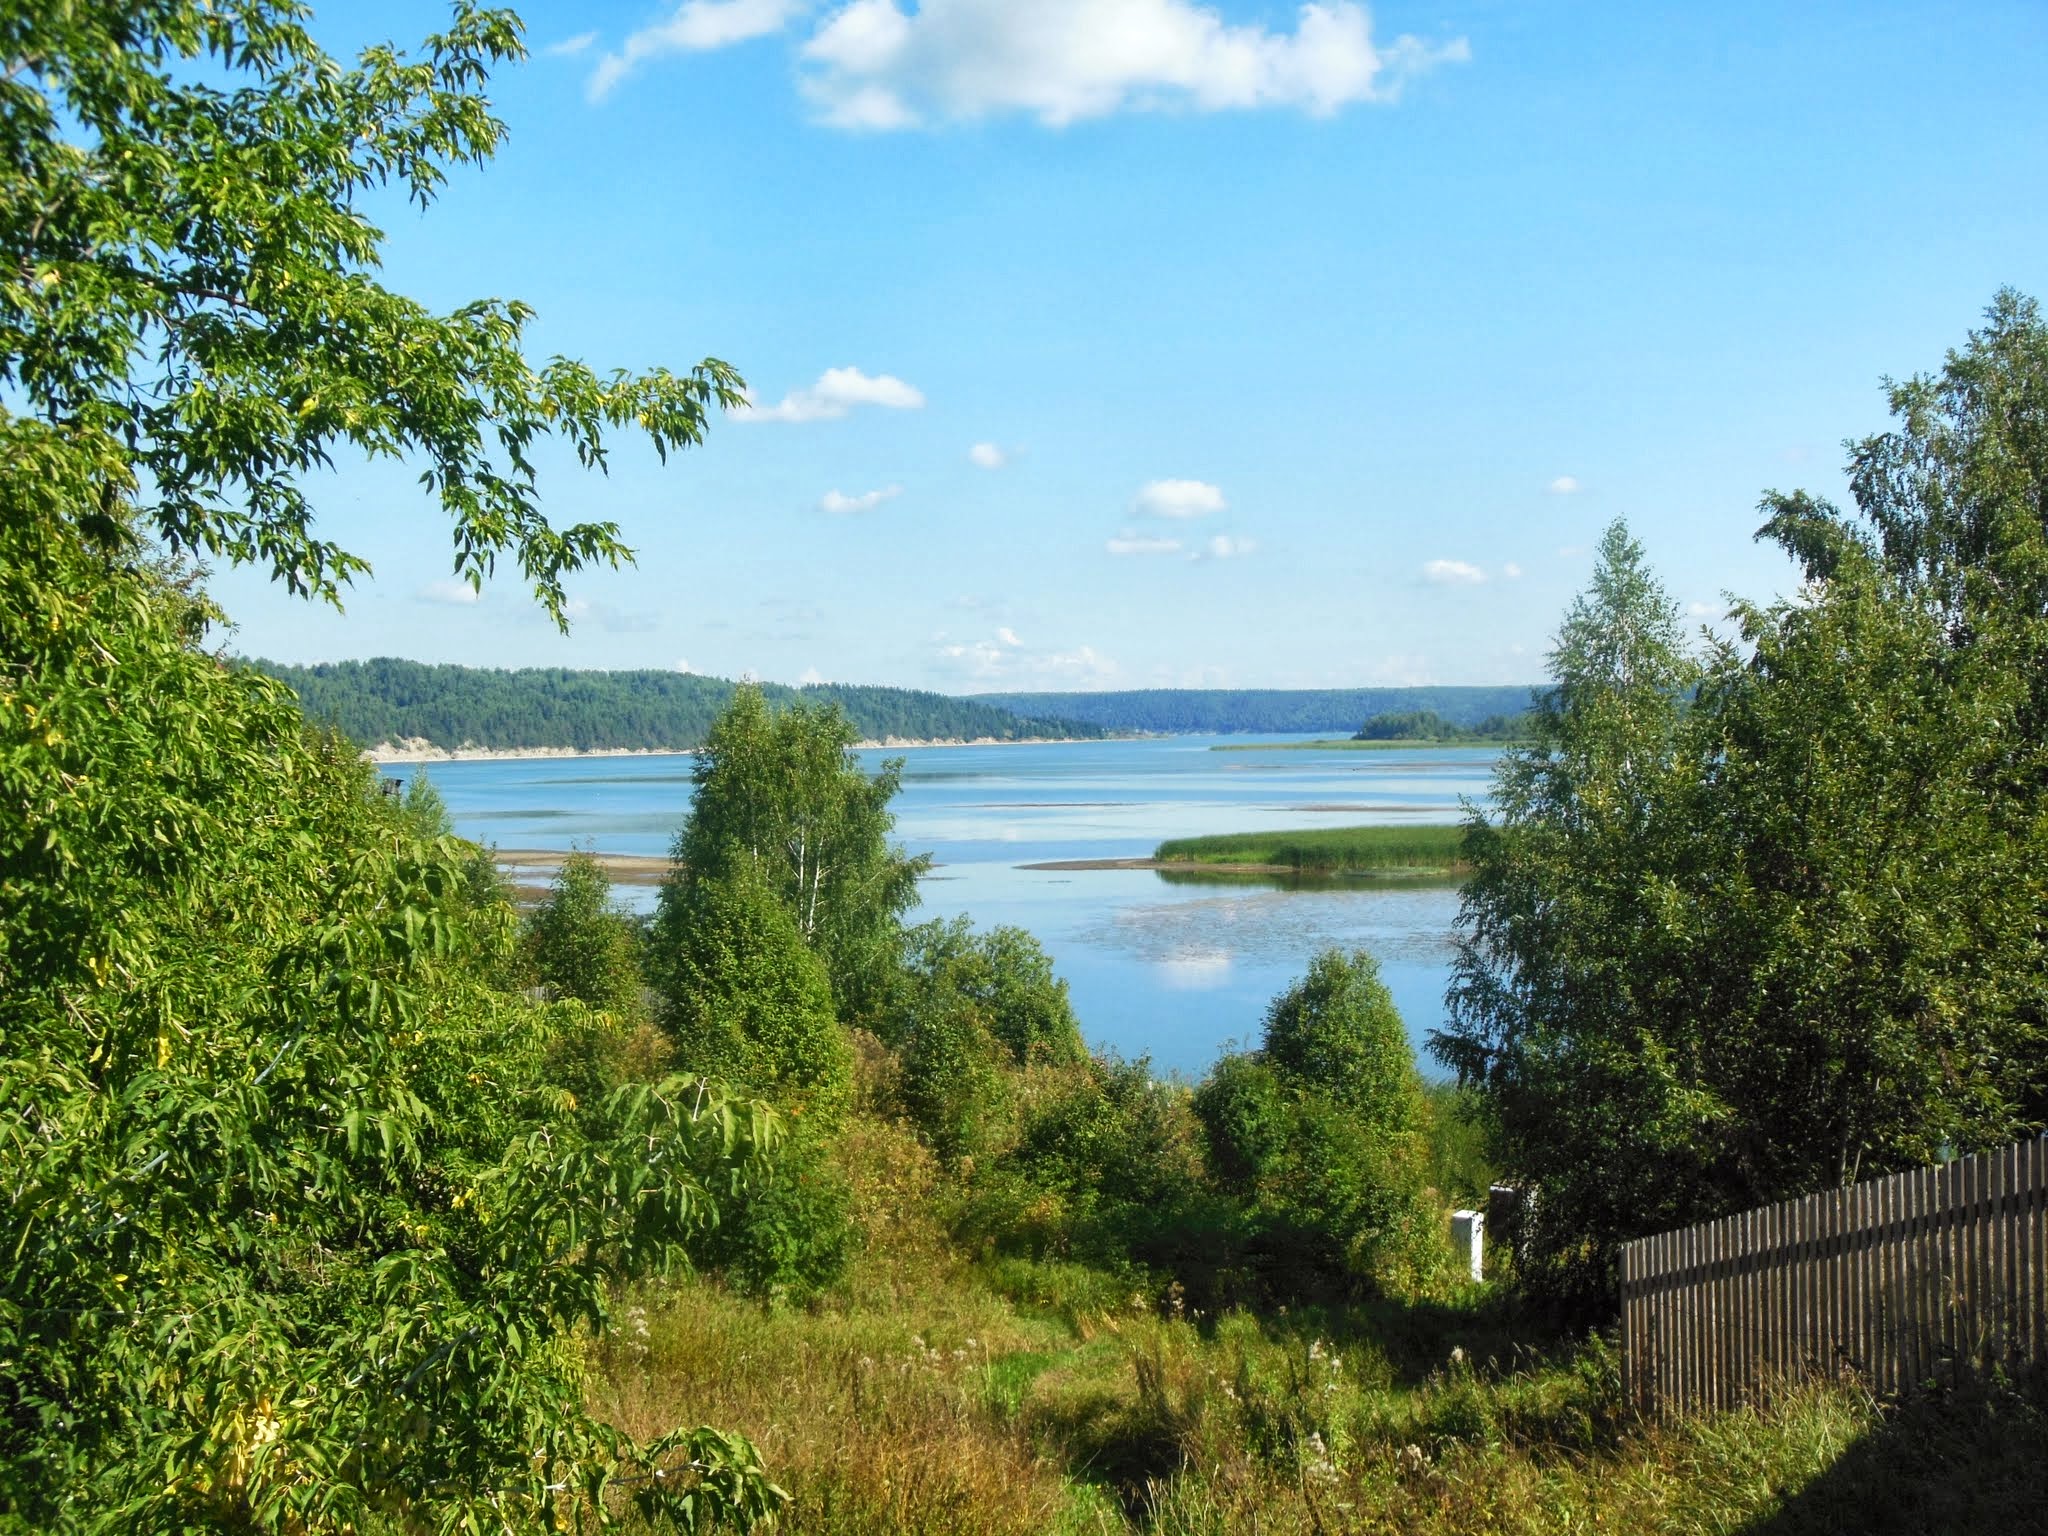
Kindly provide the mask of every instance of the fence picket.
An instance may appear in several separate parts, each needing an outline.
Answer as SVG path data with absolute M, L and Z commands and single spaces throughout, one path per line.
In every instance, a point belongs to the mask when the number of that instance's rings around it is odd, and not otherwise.
M 1734 1407 L 1776 1384 L 1816 1372 L 1856 1371 L 1876 1392 L 1890 1393 L 1997 1364 L 2024 1366 L 2048 1358 L 2048 1138 L 1821 1192 L 1636 1240 L 1621 1250 L 1623 1370 L 1628 1399 L 1641 1411 Z

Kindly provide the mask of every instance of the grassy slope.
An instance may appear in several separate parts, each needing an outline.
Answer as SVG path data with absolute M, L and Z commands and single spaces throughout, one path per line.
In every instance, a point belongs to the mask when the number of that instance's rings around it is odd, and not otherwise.
M 976 1265 L 950 1247 L 931 1214 L 937 1179 L 928 1156 L 899 1129 L 856 1121 L 851 1152 L 868 1249 L 843 1290 L 812 1309 L 767 1309 L 695 1283 L 640 1295 L 594 1358 L 593 1397 L 615 1422 L 642 1433 L 705 1421 L 749 1432 L 796 1501 L 777 1529 L 792 1533 L 1228 1533 L 1621 1531 L 1795 1536 L 1812 1531 L 2039 1530 L 2048 1489 L 2048 1426 L 2041 1393 L 1983 1392 L 1885 1409 L 1852 1388 L 1819 1385 L 1784 1394 L 1772 1406 L 1665 1427 L 1630 1422 L 1619 1410 L 1612 1354 L 1601 1345 L 1520 1349 L 1506 1317 L 1477 1299 L 1446 1307 L 1183 1319 L 1108 1276 L 1061 1264 Z
M 1454 826 L 1375 826 L 1237 833 L 1167 840 L 1154 849 L 1155 860 L 1214 866 L 1279 866 L 1312 873 L 1452 874 L 1463 867 L 1460 858 L 1461 828 Z

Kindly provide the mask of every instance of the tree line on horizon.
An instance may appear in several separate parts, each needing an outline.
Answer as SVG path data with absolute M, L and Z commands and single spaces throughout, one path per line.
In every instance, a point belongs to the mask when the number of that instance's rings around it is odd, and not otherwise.
M 1517 717 L 1531 707 L 1533 690 L 1531 685 L 1436 685 L 1337 689 L 1153 689 L 1088 692 L 999 692 L 970 695 L 974 701 L 1012 710 L 1083 722 L 1113 733 L 1221 735 L 1228 734 L 1353 734 L 1363 720 L 1389 714 L 1430 711 L 1450 726 L 1468 730 L 1494 717 Z
M 310 718 L 329 725 L 364 747 L 421 738 L 441 748 L 613 750 L 688 750 L 700 747 L 741 684 L 715 677 L 650 669 L 617 671 L 555 668 L 493 669 L 380 658 L 297 666 L 256 659 L 248 664 L 294 689 Z M 758 685 L 763 697 L 778 708 L 802 701 L 840 707 L 861 739 L 913 741 L 989 739 L 1003 741 L 1100 737 L 1104 727 L 1044 714 L 1021 714 L 974 701 L 925 691 L 849 684 Z

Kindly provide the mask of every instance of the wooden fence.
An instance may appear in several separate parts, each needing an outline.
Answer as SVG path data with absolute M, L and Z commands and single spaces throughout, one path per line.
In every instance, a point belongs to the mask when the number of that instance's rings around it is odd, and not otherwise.
M 1880 1393 L 2005 1362 L 2014 1365 L 2048 1359 L 2048 1139 L 2035 1141 L 1825 1192 L 1629 1243 L 1623 1248 L 1623 1376 L 1629 1400 L 1645 1411 L 1732 1407 L 1769 1382 L 1853 1372 Z

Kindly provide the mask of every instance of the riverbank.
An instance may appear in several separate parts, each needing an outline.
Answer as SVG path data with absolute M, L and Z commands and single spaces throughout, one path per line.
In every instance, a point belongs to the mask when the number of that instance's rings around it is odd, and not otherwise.
M 552 879 L 570 856 L 568 850 L 493 849 L 498 868 L 518 885 Z M 588 854 L 606 871 L 614 885 L 656 886 L 666 878 L 672 861 L 666 856 L 593 853 Z
M 366 760 L 379 765 L 411 765 L 463 761 L 505 761 L 606 758 L 695 756 L 697 748 L 596 748 L 544 747 L 522 748 L 441 747 L 421 738 L 406 738 L 396 742 L 381 742 L 362 753 Z M 1075 744 L 1112 738 L 993 738 L 901 739 L 891 737 L 854 742 L 854 750 L 883 750 L 1007 746 L 1037 746 Z

